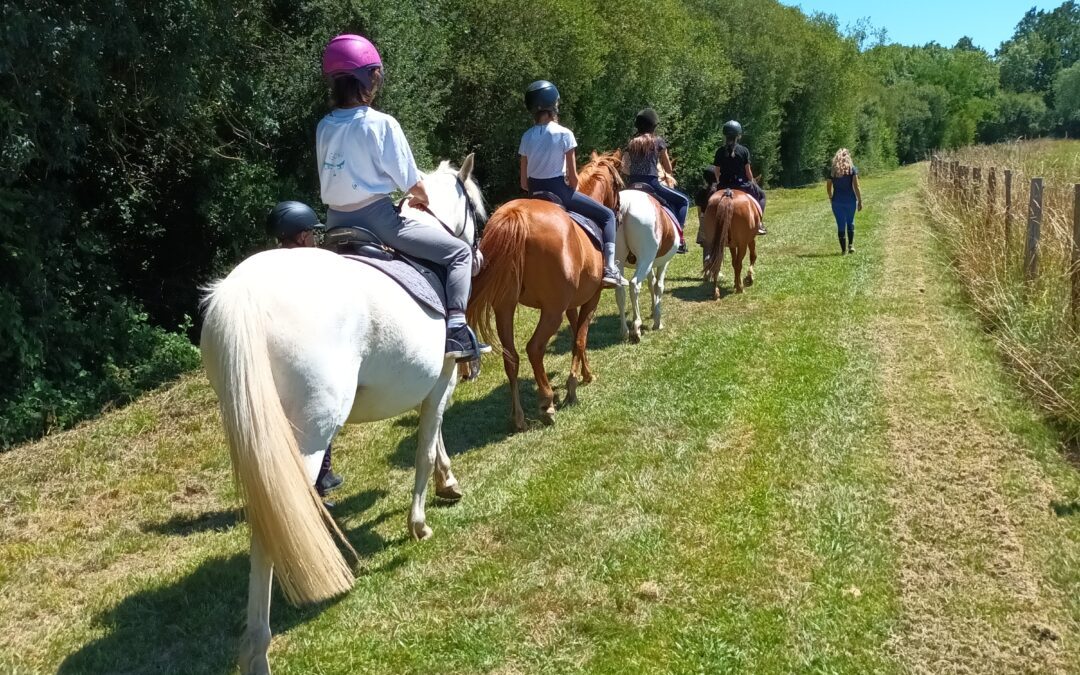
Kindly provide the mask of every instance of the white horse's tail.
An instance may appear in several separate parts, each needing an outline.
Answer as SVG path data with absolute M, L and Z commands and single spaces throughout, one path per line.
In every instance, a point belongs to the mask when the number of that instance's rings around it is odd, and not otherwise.
M 351 551 L 350 546 L 327 512 L 307 477 L 294 432 L 285 412 L 275 385 L 267 343 L 267 313 L 249 284 L 240 279 L 226 279 L 212 287 L 204 302 L 206 309 L 201 344 L 207 367 L 216 371 L 221 414 L 228 442 L 234 474 L 252 532 L 272 562 L 286 597 L 293 605 L 323 601 L 349 591 L 355 580 L 331 533 L 331 528 Z

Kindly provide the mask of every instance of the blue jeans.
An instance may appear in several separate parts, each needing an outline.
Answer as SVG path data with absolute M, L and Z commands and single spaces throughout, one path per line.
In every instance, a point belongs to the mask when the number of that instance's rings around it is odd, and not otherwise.
M 547 179 L 528 178 L 530 192 L 544 191 L 553 193 L 561 199 L 566 209 L 597 222 L 602 228 L 603 245 L 614 245 L 616 234 L 616 220 L 614 212 L 609 208 L 589 197 L 569 187 L 563 176 Z
M 631 175 L 628 179 L 628 183 L 644 183 L 652 187 L 662 202 L 673 211 L 677 218 L 680 231 L 685 227 L 686 219 L 690 203 L 689 197 L 660 183 L 658 177 L 654 175 Z
M 831 203 L 838 230 L 838 235 L 843 236 L 846 230 L 849 240 L 853 238 L 854 234 L 854 220 L 857 208 L 857 201 L 838 200 L 834 198 Z
M 446 295 L 448 312 L 464 312 L 471 289 L 472 254 L 467 244 L 440 227 L 434 227 L 406 219 L 401 216 L 390 199 L 385 198 L 357 210 L 349 212 L 327 209 L 327 230 L 342 227 L 361 227 L 371 231 L 385 244 L 405 254 L 441 265 L 447 269 Z

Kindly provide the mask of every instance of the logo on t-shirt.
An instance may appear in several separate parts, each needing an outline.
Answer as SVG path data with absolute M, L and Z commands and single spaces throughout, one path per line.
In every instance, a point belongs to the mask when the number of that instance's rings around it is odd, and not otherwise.
M 330 170 L 333 177 L 337 177 L 339 171 L 343 169 L 345 162 L 342 153 L 336 152 L 330 152 L 323 164 L 323 168 Z

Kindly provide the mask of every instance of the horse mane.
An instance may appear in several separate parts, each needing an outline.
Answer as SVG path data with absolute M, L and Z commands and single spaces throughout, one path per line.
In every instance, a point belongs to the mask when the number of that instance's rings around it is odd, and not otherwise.
M 488 214 L 486 205 L 484 201 L 482 193 L 474 178 L 470 175 L 468 179 L 463 182 L 467 196 L 472 203 L 478 220 L 477 226 L 479 231 L 488 220 Z M 443 160 L 433 173 L 442 173 L 454 176 L 458 174 L 459 169 L 452 164 L 449 160 Z
M 602 155 L 594 155 L 590 162 L 584 166 L 579 174 L 579 190 L 584 194 L 590 194 L 595 192 L 597 187 L 602 188 L 602 194 L 616 194 L 625 187 L 620 173 L 621 157 L 615 152 Z

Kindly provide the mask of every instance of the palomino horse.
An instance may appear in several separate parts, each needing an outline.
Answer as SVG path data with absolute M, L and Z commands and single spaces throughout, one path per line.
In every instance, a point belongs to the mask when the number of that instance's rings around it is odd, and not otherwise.
M 642 282 L 648 280 L 651 293 L 653 329 L 659 330 L 663 328 L 660 308 L 667 266 L 677 251 L 678 234 L 675 225 L 663 210 L 655 197 L 638 190 L 623 190 L 620 194 L 619 227 L 616 240 L 616 259 L 636 265 L 634 275 L 628 279 L 632 310 L 631 324 L 627 326 L 626 313 L 626 289 L 620 286 L 616 290 L 616 298 L 620 316 L 620 330 L 622 337 L 636 343 L 640 341 L 642 324 L 639 297 Z
M 749 250 L 750 262 L 745 284 L 753 284 L 753 268 L 756 261 L 755 239 L 761 219 L 760 210 L 751 196 L 739 190 L 720 189 L 710 197 L 702 225 L 705 256 L 703 273 L 705 280 L 713 286 L 714 299 L 720 299 L 718 279 L 723 259 L 723 249 L 725 245 L 731 250 L 735 292 L 743 293 L 742 267 L 744 258 Z
M 352 552 L 313 488 L 326 446 L 343 424 L 381 420 L 418 408 L 420 415 L 412 506 L 408 518 L 409 534 L 420 540 L 432 535 L 425 518 L 425 492 L 434 467 L 437 496 L 455 500 L 461 497 L 441 436 L 442 417 L 458 379 L 454 361 L 444 357 L 445 319 L 438 313 L 419 304 L 396 282 L 373 268 L 322 249 L 270 250 L 248 258 L 208 290 L 201 344 L 204 367 L 217 394 L 234 472 L 251 530 L 251 565 L 247 625 L 241 643 L 241 672 L 268 673 L 270 591 L 274 569 L 286 598 L 293 604 L 320 602 L 349 591 L 354 575 L 338 548 L 334 535 Z M 431 203 L 423 212 L 403 205 L 403 213 L 434 228 L 445 227 L 469 244 L 484 213 L 481 195 L 471 176 L 474 158 L 470 155 L 459 172 L 445 162 L 424 180 Z
M 540 318 L 526 349 L 536 379 L 541 419 L 546 425 L 554 422 L 554 393 L 542 361 L 548 342 L 560 327 L 564 313 L 570 323 L 574 341 L 571 370 L 567 382 L 566 404 L 575 403 L 577 382 L 588 383 L 594 379 L 586 354 L 588 329 L 601 295 L 602 257 L 589 238 L 560 206 L 535 199 L 518 199 L 503 205 L 492 214 L 479 247 L 486 263 L 474 281 L 468 312 L 470 322 L 488 342 L 499 341 L 503 348 L 504 365 L 511 391 L 513 427 L 522 432 L 526 427 L 518 386 L 519 355 L 515 347 L 514 320 L 517 304 L 540 309 Z M 579 191 L 617 211 L 621 182 L 616 155 L 598 156 L 595 152 L 579 176 Z

